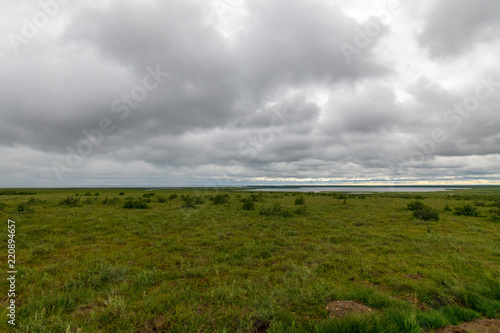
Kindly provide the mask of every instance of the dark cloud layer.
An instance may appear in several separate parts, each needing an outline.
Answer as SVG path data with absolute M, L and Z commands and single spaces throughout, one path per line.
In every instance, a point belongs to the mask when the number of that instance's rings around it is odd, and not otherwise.
M 427 8 L 402 7 L 388 20 L 370 12 L 359 16 L 364 0 L 353 1 L 352 8 L 339 1 L 225 1 L 202 2 L 173 0 L 168 2 L 129 0 L 90 5 L 80 1 L 66 5 L 34 36 L 21 45 L 16 53 L 7 37 L 0 49 L 0 150 L 6 161 L 0 168 L 2 186 L 139 185 L 227 185 L 284 182 L 381 182 L 498 179 L 499 138 L 500 72 L 495 62 L 476 60 L 473 64 L 467 55 L 477 44 L 492 52 L 497 51 L 499 5 L 494 1 L 430 1 Z M 22 33 L 23 18 L 44 9 L 34 2 L 26 6 L 10 5 L 20 20 L 10 18 L 1 26 L 5 35 Z M 342 45 L 351 45 L 356 51 L 348 60 Z M 417 38 L 409 26 L 425 23 Z M 403 32 L 412 50 L 402 49 L 401 36 Z M 448 76 L 454 65 L 465 75 Z M 443 65 L 442 57 L 452 59 Z M 226 11 L 217 12 L 222 3 Z M 387 5 L 381 0 L 380 9 Z
M 425 25 L 423 30 L 417 38 L 421 46 L 427 48 L 433 57 L 455 56 L 472 50 L 478 43 L 489 42 L 500 37 L 500 23 L 499 19 L 500 11 L 500 2 L 495 0 L 478 0 L 474 1 L 464 0 L 449 1 L 447 0 L 438 0 L 432 2 L 428 15 L 425 20 Z

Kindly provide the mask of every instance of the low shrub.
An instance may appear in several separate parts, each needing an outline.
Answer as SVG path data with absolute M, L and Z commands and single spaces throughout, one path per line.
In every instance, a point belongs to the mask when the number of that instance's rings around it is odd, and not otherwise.
M 44 201 L 43 201 L 37 198 L 33 197 L 32 197 L 26 202 L 30 205 L 42 204 L 46 202 Z
M 147 204 L 147 203 L 140 199 L 134 199 L 136 200 L 131 199 L 133 200 L 126 200 L 123 206 L 123 208 L 130 209 L 146 209 L 150 207 Z
M 108 199 L 108 197 L 106 197 L 102 202 L 103 206 L 104 205 L 114 204 L 118 202 L 118 198 L 114 198 Z
M 182 195 L 181 198 L 184 202 L 184 205 L 180 206 L 183 208 L 196 208 L 196 206 L 204 203 L 203 199 L 201 197 L 195 196 L 194 197 L 189 195 L 186 196 Z
M 255 204 L 252 200 L 248 199 L 247 199 L 243 201 L 243 209 L 246 210 L 254 210 L 255 208 Z
M 26 214 L 30 213 L 34 213 L 34 211 L 27 202 L 24 202 L 17 205 L 17 212 L 19 213 Z
M 276 203 L 272 205 L 274 206 L 266 207 L 262 206 L 260 212 L 260 214 L 266 216 L 271 217 L 269 216 L 282 217 L 289 217 L 293 215 L 291 212 L 286 209 L 285 209 L 278 203 Z
M 256 194 L 254 193 L 249 196 L 249 198 L 254 202 L 263 201 L 263 197 L 262 193 Z
M 438 212 L 433 209 L 429 207 L 425 207 L 425 208 L 413 211 L 413 217 L 422 220 L 426 221 L 430 220 L 439 221 L 439 216 Z
M 304 205 L 305 203 L 305 198 L 302 196 L 298 197 L 295 200 L 295 205 Z
M 219 194 L 221 193 L 217 194 L 217 195 L 209 197 L 209 200 L 211 200 L 213 204 L 217 205 L 221 205 L 228 202 L 229 200 L 229 196 L 226 192 L 226 194 Z
M 457 215 L 472 216 L 476 217 L 480 214 L 479 213 L 476 207 L 472 206 L 467 204 L 467 205 L 456 207 L 454 210 L 454 214 Z
M 425 204 L 420 201 L 415 200 L 415 201 L 412 202 L 407 204 L 407 208 L 411 211 L 422 210 L 420 209 L 429 208 Z
M 408 210 L 413 211 L 413 216 L 414 218 L 426 221 L 432 220 L 437 221 L 439 220 L 439 215 L 437 211 L 421 202 L 421 201 L 416 200 L 406 205 L 408 209 Z
M 72 196 L 68 196 L 68 197 L 59 201 L 58 204 L 60 206 L 76 207 L 80 205 L 80 200 L 79 198 L 75 198 Z

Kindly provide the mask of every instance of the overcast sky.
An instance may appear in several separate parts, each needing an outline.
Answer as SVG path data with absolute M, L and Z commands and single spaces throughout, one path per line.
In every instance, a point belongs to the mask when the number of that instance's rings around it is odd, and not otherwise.
M 0 187 L 125 185 L 132 186 L 225 186 L 284 183 L 352 184 L 500 184 L 500 0 L 426 0 L 422 1 L 332 0 L 124 0 L 91 2 L 74 0 L 16 1 L 0 0 Z

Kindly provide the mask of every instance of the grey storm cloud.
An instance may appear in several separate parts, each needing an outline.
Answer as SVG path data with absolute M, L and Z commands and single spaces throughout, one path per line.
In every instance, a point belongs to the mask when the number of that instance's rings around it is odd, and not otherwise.
M 418 35 L 418 40 L 421 46 L 427 48 L 432 56 L 437 57 L 451 56 L 470 51 L 479 43 L 486 43 L 494 40 L 500 38 L 500 22 L 498 19 L 500 12 L 500 2 L 493 0 L 479 0 L 475 1 L 465 0 L 450 1 L 448 0 L 438 0 L 432 2 L 427 16 L 424 22 L 424 30 Z
M 494 1 L 429 1 L 407 7 L 402 0 L 399 10 L 384 18 L 364 9 L 369 4 L 388 14 L 386 2 L 296 1 L 197 1 L 111 0 L 98 5 L 77 1 L 64 5 L 31 37 L 13 49 L 11 34 L 22 36 L 27 21 L 36 26 L 33 14 L 45 11 L 42 5 L 34 1 L 22 6 L 11 2 L 0 26 L 4 39 L 0 47 L 0 151 L 6 162 L 0 166 L 1 186 L 142 185 L 179 185 L 277 183 L 285 181 L 314 182 L 323 179 L 344 182 L 355 179 L 368 181 L 433 181 L 442 177 L 499 179 L 495 166 L 499 153 L 500 67 L 489 57 L 500 50 L 497 42 L 499 5 Z M 479 43 L 487 52 L 472 60 L 467 54 Z M 355 48 L 355 52 L 346 55 L 345 44 Z M 443 65 L 442 56 L 452 59 Z M 218 13 L 221 4 L 227 10 Z

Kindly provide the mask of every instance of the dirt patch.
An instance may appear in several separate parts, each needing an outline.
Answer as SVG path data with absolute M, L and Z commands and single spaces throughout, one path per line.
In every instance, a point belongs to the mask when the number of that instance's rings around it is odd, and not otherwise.
M 138 333 L 162 332 L 166 329 L 166 318 L 161 315 L 154 318 L 148 322 L 141 328 L 136 331 Z
M 270 323 L 271 322 L 258 320 L 254 322 L 252 332 L 256 333 L 265 332 L 266 332 L 270 325 Z
M 330 318 L 338 318 L 350 313 L 358 314 L 362 314 L 368 312 L 372 312 L 372 309 L 363 304 L 351 301 L 335 301 L 327 304 L 325 309 L 329 312 Z
M 469 332 L 480 333 L 500 333 L 500 319 L 480 319 L 475 321 L 465 323 L 455 326 L 451 326 L 435 330 L 436 333 L 465 333 Z
M 89 303 L 91 304 L 84 305 L 77 307 L 74 313 L 77 316 L 82 316 L 80 317 L 86 316 L 90 314 L 92 310 L 96 309 L 99 306 L 95 303 Z

